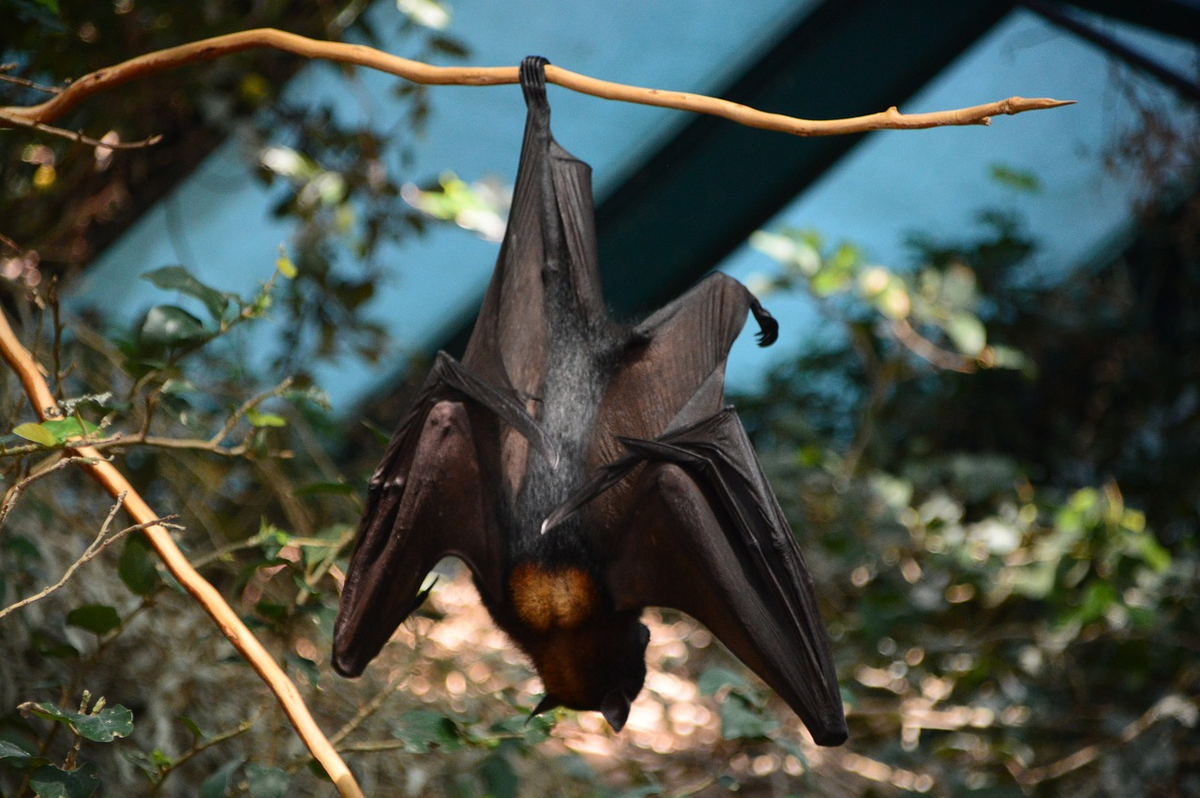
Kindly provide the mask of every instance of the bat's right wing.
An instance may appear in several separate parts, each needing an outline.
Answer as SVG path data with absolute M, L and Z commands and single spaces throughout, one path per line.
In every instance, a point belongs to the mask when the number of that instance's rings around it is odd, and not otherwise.
M 490 511 L 500 476 L 488 473 L 485 464 L 496 458 L 481 455 L 494 440 L 501 421 L 519 432 L 552 463 L 556 455 L 539 427 L 525 412 L 518 397 L 481 379 L 441 352 L 432 370 L 402 421 L 371 481 L 367 503 L 347 572 L 334 632 L 334 668 L 344 676 L 357 676 L 378 653 L 401 622 L 424 601 L 422 585 L 430 570 L 445 556 L 455 555 L 471 566 L 481 588 L 497 597 L 502 595 L 503 558 L 499 548 L 502 542 Z
M 648 465 L 635 480 L 630 527 L 623 537 L 620 554 L 609 570 L 608 582 L 619 608 L 647 605 L 677 608 L 698 619 L 789 704 L 821 745 L 839 745 L 848 737 L 841 697 L 811 578 L 794 537 L 762 471 L 739 419 L 730 407 L 717 414 L 653 440 L 623 440 L 624 445 Z

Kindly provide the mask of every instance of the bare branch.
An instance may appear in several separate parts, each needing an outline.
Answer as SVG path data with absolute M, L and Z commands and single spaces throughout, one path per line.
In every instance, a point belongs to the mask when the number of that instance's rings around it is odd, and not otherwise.
M 977 361 L 959 354 L 942 349 L 916 331 L 906 319 L 897 319 L 892 321 L 891 328 L 897 339 L 914 353 L 939 368 L 964 373 L 974 373 L 977 369 Z
M 14 62 L 0 64 L 0 82 L 4 82 L 24 87 L 29 88 L 49 94 L 58 94 L 62 92 L 63 88 L 43 85 L 21 77 L 5 74 L 6 72 L 16 68 L 18 65 Z
M 0 108 L 0 120 L 22 119 L 45 124 L 64 115 L 93 94 L 144 76 L 246 50 L 260 48 L 272 48 L 312 59 L 324 59 L 376 69 L 420 84 L 484 86 L 519 83 L 518 67 L 440 67 L 394 56 L 366 46 L 317 40 L 269 28 L 261 28 L 219 36 L 145 54 L 77 79 L 56 96 L 36 106 Z M 911 129 L 955 125 L 988 125 L 992 116 L 1057 107 L 1072 103 L 1046 98 L 1032 99 L 1017 97 L 973 107 L 905 116 L 894 107 L 874 114 L 839 120 L 808 120 L 759 111 L 739 104 L 702 95 L 631 86 L 604 81 L 548 64 L 545 71 L 547 81 L 577 92 L 608 99 L 670 108 L 718 116 L 747 126 L 805 136 L 820 136 L 864 132 L 879 129 Z
M 0 610 L 0 619 L 17 610 L 32 604 L 42 599 L 63 587 L 79 568 L 97 556 L 112 544 L 122 539 L 131 532 L 143 530 L 152 525 L 159 525 L 171 528 L 182 529 L 176 525 L 162 523 L 178 516 L 169 516 L 140 523 L 121 530 L 111 536 L 106 535 L 126 495 L 122 493 L 118 498 L 117 504 L 113 505 L 100 530 L 96 537 L 79 558 L 72 563 L 57 582 L 42 589 L 41 591 Z
M 162 135 L 155 135 L 139 141 L 127 142 L 107 142 L 89 137 L 79 131 L 73 131 L 51 126 L 41 122 L 31 121 L 12 114 L 6 109 L 0 109 L 0 127 L 23 127 L 75 141 L 94 147 L 115 150 L 140 149 L 155 145 L 162 140 Z
M 62 457 L 45 467 L 35 468 L 28 476 L 11 486 L 6 493 L 3 504 L 0 508 L 0 528 L 4 523 L 22 493 L 34 482 L 68 466 L 73 463 L 88 463 L 92 462 L 89 458 L 75 457 Z

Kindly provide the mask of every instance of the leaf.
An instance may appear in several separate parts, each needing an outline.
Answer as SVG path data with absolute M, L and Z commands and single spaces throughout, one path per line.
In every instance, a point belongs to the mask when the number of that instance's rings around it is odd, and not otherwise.
M 139 329 L 139 338 L 144 345 L 155 347 L 170 347 L 195 342 L 204 338 L 208 334 L 200 320 L 180 307 L 171 305 L 159 305 L 151 308 L 147 313 Z
M 33 422 L 29 422 L 18 426 L 13 429 L 13 434 L 25 439 L 43 446 L 51 447 L 57 445 L 57 440 L 53 434 L 39 423 Z
M 89 740 L 96 742 L 106 743 L 118 738 L 126 737 L 133 732 L 133 713 L 122 705 L 115 705 L 103 709 L 93 714 L 80 716 L 75 723 L 80 735 Z
M 487 794 L 496 798 L 516 798 L 519 794 L 519 779 L 517 774 L 509 760 L 499 752 L 494 752 L 481 763 L 479 771 L 487 788 Z
M 120 705 L 104 708 L 93 714 L 85 714 L 61 709 L 49 703 L 31 703 L 21 706 L 40 717 L 68 725 L 81 736 L 94 742 L 108 743 L 119 737 L 126 737 L 133 732 L 133 716 L 130 710 Z
M 42 766 L 30 777 L 30 786 L 38 798 L 88 798 L 96 792 L 100 785 L 100 781 L 96 774 L 99 767 L 91 761 L 72 771 L 66 771 L 52 765 Z
M 121 620 L 115 608 L 106 605 L 96 604 L 90 604 L 81 606 L 69 612 L 65 620 L 68 625 L 83 629 L 98 635 L 102 635 L 120 626 Z
M 163 290 L 172 290 L 199 299 L 204 304 L 215 321 L 221 322 L 229 305 L 229 295 L 218 291 L 202 283 L 185 268 L 181 266 L 168 266 L 140 275 L 144 278 Z
M 716 667 L 710 667 L 703 672 L 697 681 L 697 687 L 702 694 L 710 696 L 714 695 L 727 685 L 735 688 L 745 688 L 750 684 L 742 675 L 724 668 Z
M 118 560 L 118 575 L 130 592 L 138 596 L 144 596 L 154 591 L 161 583 L 152 549 L 144 534 L 134 534 L 127 537 Z
M 437 51 L 453 57 L 463 58 L 469 55 L 469 50 L 459 41 L 453 38 L 442 35 L 432 36 L 429 43 L 431 47 Z
M 253 763 L 247 766 L 246 771 L 247 790 L 251 798 L 283 798 L 287 795 L 290 778 L 284 770 Z
M 0 761 L 7 761 L 8 766 L 21 769 L 48 764 L 48 760 L 44 758 L 28 752 L 13 743 L 0 739 Z
M 281 416 L 274 414 L 261 412 L 254 408 L 251 408 L 246 411 L 245 415 L 248 421 L 255 427 L 283 427 L 287 426 L 287 421 Z
M 297 267 L 295 265 L 287 255 L 281 252 L 280 256 L 276 259 L 276 269 L 284 277 L 289 280 L 295 279 L 298 273 Z
M 454 720 L 437 712 L 422 710 L 414 710 L 404 714 L 392 727 L 393 736 L 406 743 L 406 750 L 413 753 L 427 753 L 434 745 L 448 751 L 459 750 L 463 745 L 460 732 Z
M 966 313 L 953 313 L 946 323 L 945 328 L 947 334 L 962 354 L 976 358 L 982 351 L 986 343 L 986 331 L 984 325 L 976 316 Z
M 1041 188 L 1040 180 L 1033 172 L 1017 169 L 1001 164 L 995 164 L 990 167 L 990 175 L 996 182 L 1011 188 L 1028 193 L 1037 193 Z
M 319 687 L 320 675 L 320 669 L 316 662 L 296 654 L 288 653 L 285 657 L 287 663 L 294 667 L 303 674 L 310 684 L 314 687 Z
M 739 739 L 762 739 L 768 737 L 770 733 L 778 729 L 780 723 L 774 718 L 766 715 L 760 710 L 751 705 L 747 699 L 738 693 L 732 693 L 721 705 L 720 712 L 722 737 L 726 740 Z
M 40 426 L 49 431 L 58 443 L 65 443 L 70 440 L 94 436 L 100 432 L 100 428 L 94 424 L 76 417 L 54 420 L 42 422 Z
M 244 762 L 244 758 L 238 757 L 227 762 L 215 771 L 203 781 L 197 794 L 198 798 L 225 798 L 229 793 L 233 777 L 236 771 Z

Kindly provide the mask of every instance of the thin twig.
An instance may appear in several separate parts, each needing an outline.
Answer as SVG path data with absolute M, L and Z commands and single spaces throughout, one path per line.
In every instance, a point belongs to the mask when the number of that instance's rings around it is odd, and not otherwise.
M 95 71 L 74 81 L 58 95 L 38 105 L 27 107 L 12 106 L 0 109 L 0 123 L 17 119 L 46 123 L 61 117 L 93 94 L 140 77 L 250 49 L 271 48 L 312 59 L 324 59 L 373 68 L 420 84 L 486 86 L 518 83 L 518 67 L 438 67 L 388 54 L 366 46 L 317 40 L 267 27 L 228 34 L 153 52 Z M 1033 99 L 1018 97 L 966 108 L 930 113 L 906 115 L 893 108 L 864 116 L 835 120 L 808 120 L 759 111 L 734 102 L 695 94 L 631 86 L 600 80 L 550 65 L 545 68 L 546 81 L 578 92 L 608 99 L 677 109 L 722 117 L 747 126 L 805 136 L 835 135 L 882 129 L 909 129 L 956 125 L 988 125 L 994 115 L 1011 114 L 1072 104 L 1047 98 Z
M 340 750 L 352 750 L 350 746 L 341 746 L 340 743 L 366 720 L 381 708 L 388 698 L 396 692 L 399 684 L 408 674 L 402 670 L 388 682 L 385 687 L 380 690 L 366 704 L 361 707 L 354 717 L 349 720 L 336 732 L 330 736 L 330 743 Z
M 20 246 L 15 241 L 4 234 L 0 234 L 0 244 L 14 252 L 19 253 L 22 251 Z
M 1006 760 L 1006 766 L 1021 787 L 1027 790 L 1043 782 L 1059 778 L 1067 774 L 1080 769 L 1095 761 L 1103 755 L 1105 748 L 1104 744 L 1097 743 L 1088 745 L 1060 759 L 1046 765 L 1034 768 L 1026 768 L 1014 759 Z M 1170 713 L 1165 707 L 1169 700 L 1188 701 L 1194 705 L 1198 704 L 1197 699 L 1182 699 L 1177 696 L 1171 695 L 1156 702 L 1139 717 L 1126 726 L 1119 737 L 1119 744 L 1127 744 L 1151 728 L 1159 720 Z
M 3 505 L 0 509 L 0 526 L 1 528 L 22 493 L 34 482 L 73 463 L 91 462 L 90 458 L 73 457 L 67 456 L 54 461 L 47 467 L 35 468 L 27 476 L 10 487 L 6 493 Z
M 261 708 L 254 716 L 245 720 L 233 728 L 218 733 L 193 745 L 190 749 L 173 760 L 170 765 L 160 771 L 158 781 L 154 783 L 151 789 L 151 794 L 157 794 L 168 776 L 192 758 L 211 747 L 239 736 L 249 731 L 263 714 Z
M 977 369 L 977 361 L 959 354 L 942 349 L 916 331 L 906 319 L 896 319 L 891 322 L 891 328 L 897 339 L 911 351 L 939 368 L 964 373 L 974 373 Z
M 122 539 L 131 532 L 143 530 L 152 525 L 160 525 L 168 528 L 183 529 L 177 525 L 162 523 L 168 519 L 176 518 L 178 516 L 170 516 L 141 523 L 125 528 L 110 536 L 107 536 L 108 530 L 124 499 L 124 494 L 118 497 L 118 503 L 114 505 L 93 542 L 87 547 L 82 555 L 69 566 L 57 582 L 44 588 L 39 592 L 8 606 L 0 610 L 0 619 L 13 612 L 36 602 L 61 589 L 81 566 L 93 559 L 114 543 Z
M 92 138 L 79 131 L 73 131 L 56 127 L 40 122 L 32 121 L 13 114 L 9 109 L 0 108 L 0 126 L 7 127 L 23 127 L 44 133 L 64 138 L 95 147 L 116 150 L 140 149 L 155 145 L 162 140 L 162 135 L 154 135 L 142 140 L 129 142 L 108 142 Z
M 172 576 L 193 596 L 273 692 L 297 733 L 333 782 L 341 795 L 350 798 L 363 798 L 362 791 L 344 762 L 320 730 L 294 684 L 219 592 L 194 569 L 163 526 L 155 521 L 157 515 L 114 465 L 101 458 L 96 450 L 89 446 L 74 446 L 77 456 L 93 458 L 97 462 L 84 467 L 113 497 L 123 496 L 122 504 L 135 521 L 146 525 L 143 531 Z M 61 413 L 34 359 L 17 338 L 8 322 L 6 314 L 0 308 L 0 355 L 17 374 L 39 418 L 58 417 Z
M 40 91 L 44 93 L 57 95 L 62 92 L 63 88 L 43 85 L 22 77 L 5 74 L 8 71 L 17 67 L 16 62 L 0 64 L 0 82 L 4 82 Z
M 228 418 L 221 430 L 210 439 L 209 443 L 214 447 L 220 444 L 232 431 L 244 415 L 266 400 L 285 392 L 295 381 L 290 375 L 273 388 L 247 400 Z

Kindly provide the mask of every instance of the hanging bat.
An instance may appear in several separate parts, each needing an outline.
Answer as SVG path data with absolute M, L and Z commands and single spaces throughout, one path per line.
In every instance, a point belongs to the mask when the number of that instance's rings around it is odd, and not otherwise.
M 787 702 L 821 745 L 838 745 L 848 737 L 841 699 L 809 572 L 735 411 L 722 404 L 726 355 L 751 312 L 757 320 L 763 347 L 777 338 L 777 323 L 740 282 L 714 273 L 680 298 L 633 327 L 609 319 L 601 296 L 589 166 L 566 152 L 551 136 L 543 58 L 525 58 L 519 74 L 528 112 L 509 223 L 490 285 L 461 363 L 440 352 L 375 471 L 344 585 L 334 636 L 333 665 L 343 676 L 358 676 L 428 593 L 420 588 L 437 561 L 451 554 L 466 562 L 491 618 L 530 657 L 547 691 L 534 713 L 557 707 L 599 711 L 619 732 L 643 683 L 649 631 L 638 619 L 647 605 L 678 609 L 698 619 Z

